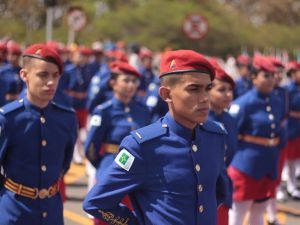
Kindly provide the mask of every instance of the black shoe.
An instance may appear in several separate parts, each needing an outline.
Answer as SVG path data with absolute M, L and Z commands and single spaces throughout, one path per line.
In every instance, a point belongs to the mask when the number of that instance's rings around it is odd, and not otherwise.
M 276 220 L 272 222 L 268 221 L 267 224 L 270 225 L 283 225 L 277 220 Z
M 288 195 L 295 200 L 300 200 L 300 191 L 297 189 L 295 189 L 291 191 L 287 190 Z

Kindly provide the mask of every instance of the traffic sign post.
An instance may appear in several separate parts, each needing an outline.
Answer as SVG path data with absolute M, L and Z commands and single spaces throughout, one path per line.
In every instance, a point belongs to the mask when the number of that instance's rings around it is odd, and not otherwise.
M 69 9 L 67 21 L 69 28 L 68 40 L 68 44 L 71 44 L 75 42 L 76 34 L 76 32 L 78 32 L 84 28 L 87 22 L 87 18 L 85 12 L 79 7 L 73 7 Z
M 207 35 L 208 31 L 208 23 L 206 19 L 203 16 L 195 14 L 193 14 L 186 17 L 183 23 L 183 31 L 189 39 L 198 40 L 202 39 Z

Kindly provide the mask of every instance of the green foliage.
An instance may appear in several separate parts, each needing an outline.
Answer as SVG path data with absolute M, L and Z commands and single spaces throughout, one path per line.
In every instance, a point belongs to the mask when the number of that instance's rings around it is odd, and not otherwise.
M 128 43 L 134 41 L 146 46 L 154 50 L 161 50 L 167 47 L 175 49 L 183 48 L 190 49 L 194 49 L 210 55 L 219 55 L 224 56 L 229 53 L 239 53 L 243 47 L 251 51 L 254 49 L 259 49 L 263 50 L 272 48 L 285 49 L 292 52 L 299 47 L 299 40 L 300 26 L 294 26 L 292 29 L 284 24 L 266 23 L 256 28 L 249 20 L 248 17 L 231 4 L 220 4 L 212 0 L 103 0 L 109 8 L 109 11 L 98 17 L 96 13 L 96 5 L 100 1 L 92 0 L 64 0 L 67 4 L 63 5 L 66 12 L 69 6 L 81 6 L 86 12 L 88 16 L 88 24 L 82 31 L 77 34 L 76 42 L 83 44 L 90 44 L 96 40 L 105 40 L 109 39 L 113 41 L 122 40 Z M 29 42 L 44 41 L 45 37 L 45 28 L 39 29 L 32 31 L 28 30 L 22 21 L 17 18 L 10 20 L 0 18 L 0 26 L 6 28 L 0 30 L 0 36 L 8 35 L 20 42 L 26 41 Z M 189 40 L 182 31 L 182 26 L 184 18 L 188 15 L 195 13 L 204 16 L 208 21 L 209 27 L 209 31 L 206 37 L 201 40 Z M 67 42 L 68 30 L 65 15 L 54 29 L 54 38 L 65 43 Z

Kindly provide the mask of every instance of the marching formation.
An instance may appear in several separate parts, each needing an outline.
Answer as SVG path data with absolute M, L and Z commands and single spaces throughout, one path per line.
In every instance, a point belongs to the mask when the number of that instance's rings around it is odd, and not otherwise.
M 238 55 L 233 66 L 220 58 L 204 55 L 191 50 L 166 50 L 160 53 L 155 53 L 135 43 L 126 45 L 122 42 L 94 42 L 91 47 L 74 45 L 66 47 L 62 44 L 54 41 L 22 47 L 13 40 L 0 45 L 0 225 L 7 225 L 58 225 L 63 224 L 63 203 L 66 199 L 64 177 L 72 163 L 85 164 L 88 177 L 88 192 L 83 203 L 83 208 L 94 221 L 95 225 L 115 224 L 130 225 L 218 225 L 243 225 L 247 214 L 249 225 L 263 225 L 266 212 L 269 225 L 281 225 L 276 217 L 276 201 L 284 201 L 289 197 L 300 201 L 300 192 L 295 182 L 300 171 L 300 63 L 296 61 L 285 61 L 278 57 L 256 53 L 252 57 L 246 54 Z

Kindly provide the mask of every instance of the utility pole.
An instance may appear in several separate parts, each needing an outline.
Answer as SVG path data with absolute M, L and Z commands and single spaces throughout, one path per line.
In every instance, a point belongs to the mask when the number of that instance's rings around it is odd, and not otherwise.
M 53 24 L 54 12 L 54 8 L 57 4 L 57 0 L 44 0 L 44 3 L 47 8 L 46 26 L 46 41 L 49 41 L 53 39 Z

